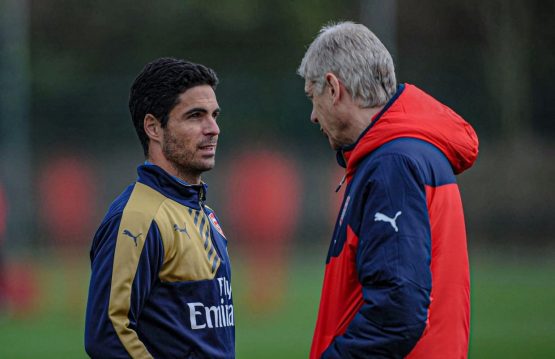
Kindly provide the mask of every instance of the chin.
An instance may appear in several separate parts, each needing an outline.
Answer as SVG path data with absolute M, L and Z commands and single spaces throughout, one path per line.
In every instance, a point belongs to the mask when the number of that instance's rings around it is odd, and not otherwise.
M 197 164 L 199 165 L 197 166 L 199 170 L 205 172 L 203 171 L 208 171 L 212 169 L 215 165 L 215 161 L 213 159 L 212 161 L 208 161 L 201 163 Z
M 185 173 L 192 173 L 197 175 L 201 175 L 201 174 L 210 170 L 215 166 L 215 161 L 191 161 L 173 162 L 173 166 L 178 169 L 178 171 Z
M 331 149 L 336 150 L 336 151 L 340 149 L 341 147 L 340 145 L 330 140 L 329 143 L 329 144 L 331 148 Z

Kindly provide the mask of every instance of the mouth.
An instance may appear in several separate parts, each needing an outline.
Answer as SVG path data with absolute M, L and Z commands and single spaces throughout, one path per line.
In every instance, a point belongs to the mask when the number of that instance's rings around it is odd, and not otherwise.
M 215 155 L 217 144 L 215 143 L 211 143 L 207 144 L 201 144 L 198 148 L 200 152 L 206 155 Z

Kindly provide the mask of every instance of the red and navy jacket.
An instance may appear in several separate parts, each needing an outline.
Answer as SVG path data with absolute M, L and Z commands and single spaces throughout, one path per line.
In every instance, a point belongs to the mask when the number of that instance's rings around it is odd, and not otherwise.
M 328 253 L 320 306 L 311 351 L 310 358 L 466 358 L 468 349 L 470 306 L 469 294 L 470 288 L 467 246 L 462 204 L 455 176 L 472 165 L 478 155 L 478 139 L 472 127 L 453 111 L 413 85 L 401 84 L 394 96 L 370 124 L 355 143 L 338 151 L 338 160 L 346 169 L 346 190 Z

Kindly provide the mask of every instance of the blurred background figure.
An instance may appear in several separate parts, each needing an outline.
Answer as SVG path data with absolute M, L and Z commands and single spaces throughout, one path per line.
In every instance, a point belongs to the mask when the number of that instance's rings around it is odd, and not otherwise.
M 262 313 L 278 310 L 286 292 L 286 281 L 290 265 L 289 259 L 296 227 L 301 220 L 299 216 L 303 198 L 297 163 L 278 150 L 272 149 L 245 149 L 244 152 L 232 157 L 227 176 L 226 208 L 232 230 L 231 240 L 238 242 L 239 251 L 236 255 L 235 260 L 244 264 L 246 296 L 249 309 Z
M 6 309 L 7 297 L 7 292 L 5 274 L 6 269 L 5 268 L 4 258 L 5 256 L 3 247 L 6 225 L 7 209 L 7 205 L 4 193 L 4 189 L 0 181 L 0 317 L 4 313 Z
M 27 318 L 36 313 L 37 308 L 39 301 L 40 291 L 38 285 L 37 275 L 35 267 L 33 263 L 26 263 L 22 260 L 12 259 L 7 258 L 5 251 L 6 222 L 8 217 L 8 205 L 2 184 L 0 182 L 0 317 L 4 315 L 8 317 L 20 319 Z
M 74 150 L 67 150 L 60 154 L 51 156 L 47 159 L 39 174 L 40 210 L 42 225 L 47 232 L 52 245 L 60 251 L 79 252 L 85 247 L 90 246 L 90 239 L 94 226 L 97 193 L 96 188 L 98 181 L 94 172 L 85 158 L 80 158 L 73 154 Z M 76 253 L 70 253 L 68 257 L 72 256 Z
M 83 262 L 83 257 L 88 254 L 94 229 L 97 208 L 96 204 L 98 179 L 87 159 L 76 155 L 77 150 L 67 149 L 56 154 L 50 155 L 40 170 L 38 185 L 40 195 L 39 210 L 41 221 L 40 227 L 44 232 L 48 241 L 48 245 L 53 251 L 59 266 L 63 268 L 62 272 L 65 290 L 58 294 L 62 296 L 67 309 L 72 315 L 76 315 L 82 311 L 82 281 L 80 269 Z

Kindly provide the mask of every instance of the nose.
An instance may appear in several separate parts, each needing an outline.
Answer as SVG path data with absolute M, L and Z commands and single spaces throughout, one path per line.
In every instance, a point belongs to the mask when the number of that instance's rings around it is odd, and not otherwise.
M 215 118 L 211 116 L 207 122 L 206 127 L 205 125 L 204 131 L 205 135 L 214 136 L 219 135 L 220 131 L 220 130 Z
M 318 122 L 318 120 L 315 112 L 314 109 L 313 109 L 310 116 L 310 121 L 315 124 L 319 123 Z

